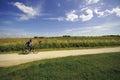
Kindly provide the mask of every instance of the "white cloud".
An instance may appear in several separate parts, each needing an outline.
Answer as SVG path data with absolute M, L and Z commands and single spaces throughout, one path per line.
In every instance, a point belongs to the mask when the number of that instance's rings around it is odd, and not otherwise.
M 59 17 L 53 18 L 55 17 L 46 18 L 42 18 L 46 20 L 50 20 L 65 21 L 72 21 L 70 22 L 80 21 L 80 20 L 84 22 L 84 21 L 88 21 L 92 19 L 94 16 L 94 14 L 97 14 L 97 17 L 103 17 L 107 16 L 111 14 L 115 14 L 116 16 L 120 17 L 120 8 L 118 7 L 111 9 L 112 10 L 107 9 L 103 11 L 100 10 L 100 7 L 96 8 L 83 7 L 80 11 L 76 10 L 72 10 L 72 11 L 66 13 L 66 17 Z M 25 19 L 27 19 L 27 17 L 22 17 Z
M 0 29 L 0 38 L 15 38 L 28 37 L 33 37 L 37 35 L 37 33 L 33 33 L 20 29 L 8 28 L 4 28 L 6 29 Z
M 32 15 L 36 15 L 36 11 L 33 11 L 35 10 L 31 7 L 26 6 L 23 4 L 19 2 L 15 2 L 14 5 L 20 9 L 22 11 L 27 14 Z
M 84 11 L 90 8 L 87 7 L 84 7 L 79 11 Z
M 114 7 L 112 11 L 116 14 L 116 16 L 120 17 L 120 8 L 116 7 L 115 9 Z
M 116 16 L 120 17 L 120 8 L 119 7 L 115 7 L 117 8 L 113 8 L 112 10 L 105 9 L 107 10 L 101 11 L 100 11 L 97 9 L 94 10 L 94 11 L 98 16 L 99 17 L 103 17 L 107 16 L 111 14 L 115 14 Z
M 83 20 L 81 21 L 87 21 L 93 18 L 93 11 L 91 9 L 87 9 L 86 12 L 87 15 L 83 14 L 78 17 L 81 19 Z
M 104 17 L 109 15 L 115 13 L 113 10 L 109 10 L 107 9 L 103 11 L 98 11 L 100 10 L 96 9 L 94 11 L 98 16 L 99 17 Z
M 119 29 L 120 31 L 120 26 L 119 28 L 120 24 L 119 22 L 114 22 L 112 23 L 108 23 L 94 26 L 87 26 L 75 28 L 70 29 L 66 30 L 65 30 L 64 34 L 75 36 L 93 36 L 106 35 L 111 35 L 115 34 L 116 35 L 120 34 Z
M 85 8 L 81 10 L 84 11 L 85 11 L 87 15 L 83 14 L 81 16 L 79 12 L 78 14 L 75 10 L 69 11 L 71 12 L 66 13 L 66 17 L 62 17 L 52 18 L 42 18 L 45 20 L 52 20 L 65 21 L 69 21 L 73 22 L 81 20 L 83 21 L 87 21 L 91 19 L 92 19 L 93 15 L 93 11 L 91 9 Z M 79 17 L 79 15 L 80 15 L 80 16 Z
M 42 18 L 45 20 L 53 20 L 62 21 L 66 19 L 62 17 L 59 17 L 55 18 Z
M 39 15 L 39 10 L 36 8 L 32 8 L 34 7 L 27 6 L 22 3 L 18 2 L 15 2 L 13 5 L 15 6 L 25 14 L 18 15 L 20 16 L 20 20 L 28 20 L 32 18 L 34 18 L 34 17 Z
M 23 14 L 18 15 L 20 16 L 19 20 L 28 20 L 34 17 L 32 16 L 27 15 Z
M 66 14 L 66 20 L 69 21 L 73 21 L 71 22 L 77 21 L 79 17 L 78 16 L 78 15 L 74 13 L 77 11 L 74 10 Z
M 69 21 L 73 22 L 78 21 L 79 18 L 77 14 L 74 13 L 77 11 L 73 10 L 71 11 L 67 13 L 66 12 L 66 17 L 62 17 L 50 18 L 42 18 L 45 20 L 52 20 L 65 21 Z
M 95 4 L 99 2 L 101 0 L 86 0 L 86 3 L 89 4 Z
M 98 9 L 95 9 L 94 11 L 98 16 L 99 17 L 104 17 L 105 16 L 104 11 L 100 11 L 102 12 L 98 11 Z

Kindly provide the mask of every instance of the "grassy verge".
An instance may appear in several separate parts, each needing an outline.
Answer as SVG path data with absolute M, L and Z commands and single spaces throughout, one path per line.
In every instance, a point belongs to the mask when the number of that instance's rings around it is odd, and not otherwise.
M 81 56 L 77 56 L 71 57 L 73 56 L 62 58 L 51 59 L 40 61 L 36 61 L 29 63 L 16 66 L 5 68 L 0 67 L 0 80 L 119 80 L 120 78 L 120 52 L 117 53 L 103 54 L 85 55 Z

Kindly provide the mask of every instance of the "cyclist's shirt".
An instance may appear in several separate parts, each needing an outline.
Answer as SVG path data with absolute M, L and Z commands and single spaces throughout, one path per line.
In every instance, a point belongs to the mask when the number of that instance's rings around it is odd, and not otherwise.
M 30 42 L 31 43 L 29 40 L 27 43 L 26 41 L 26 46 L 30 46 Z

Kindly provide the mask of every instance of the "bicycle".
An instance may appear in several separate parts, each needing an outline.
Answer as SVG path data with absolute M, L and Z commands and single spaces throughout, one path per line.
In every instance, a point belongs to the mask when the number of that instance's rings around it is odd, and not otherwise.
M 37 52 L 35 48 L 35 47 L 32 46 L 32 50 L 31 50 L 27 47 L 26 47 L 22 50 L 22 54 L 28 54 L 32 53 L 36 54 Z

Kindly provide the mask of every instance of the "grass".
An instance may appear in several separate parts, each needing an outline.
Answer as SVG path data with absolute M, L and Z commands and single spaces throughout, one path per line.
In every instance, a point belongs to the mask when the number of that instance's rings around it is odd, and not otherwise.
M 0 70 L 0 80 L 119 80 L 120 78 L 120 52 L 117 53 L 101 54 L 88 55 L 78 56 L 71 56 L 63 58 L 49 59 L 40 61 L 36 61 L 25 64 L 20 65 L 6 68 L 1 67 Z
M 55 37 L 51 38 L 35 38 L 31 39 L 34 41 L 32 43 L 36 50 L 37 49 L 43 50 L 60 49 L 67 49 L 71 48 L 69 49 L 75 48 L 73 49 L 78 48 L 76 49 L 81 48 L 87 48 L 85 47 L 90 48 L 104 47 L 108 47 L 112 46 L 113 47 L 120 46 L 120 37 Z M 25 46 L 25 42 L 29 40 L 28 38 L 7 38 L 5 39 L 0 39 L 0 53 L 5 52 L 15 51 L 19 51 L 23 50 Z

